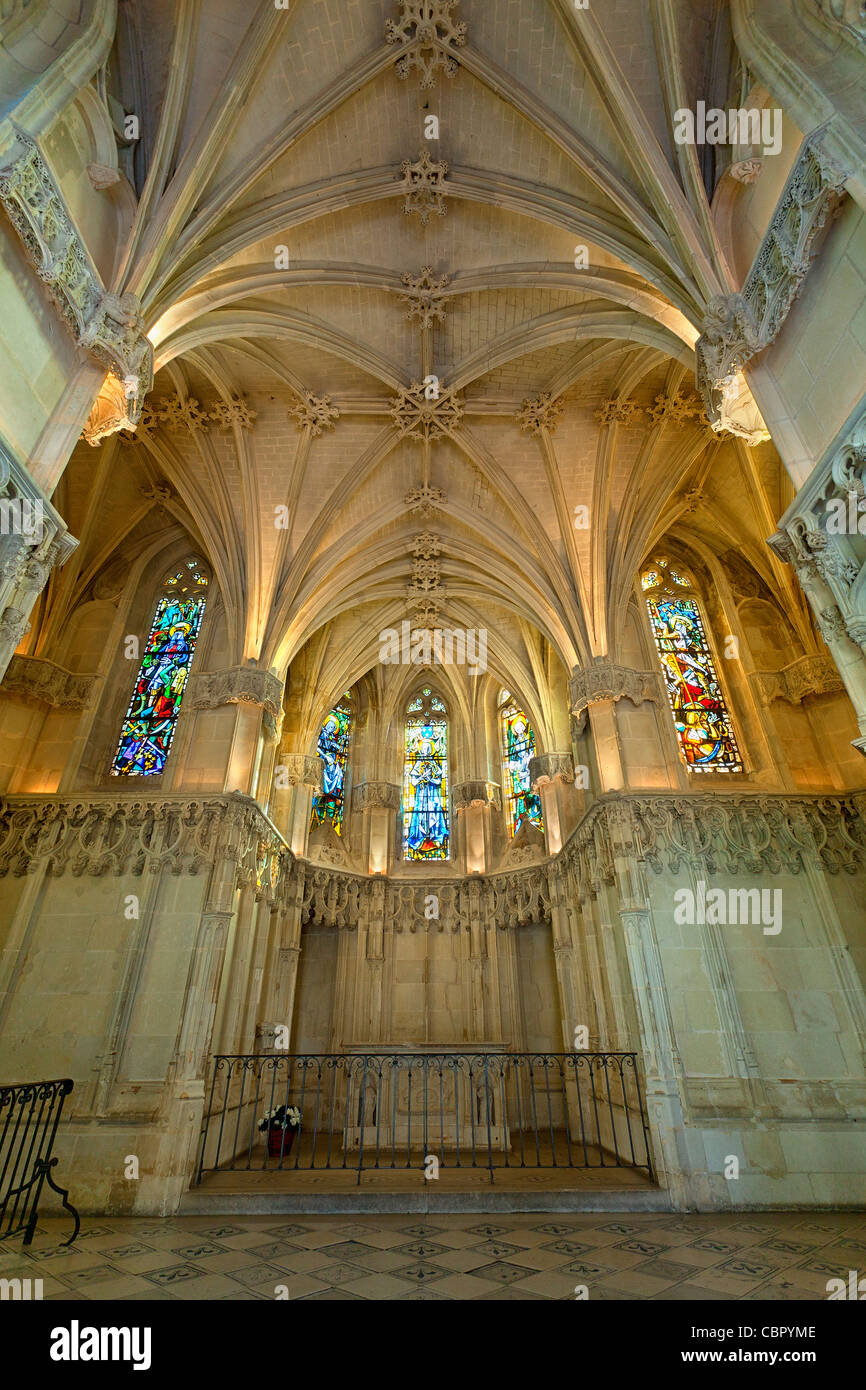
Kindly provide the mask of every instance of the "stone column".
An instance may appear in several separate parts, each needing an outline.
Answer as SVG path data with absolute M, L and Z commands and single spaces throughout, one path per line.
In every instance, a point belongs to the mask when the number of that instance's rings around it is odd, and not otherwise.
M 353 844 L 357 845 L 361 862 L 366 864 L 368 873 L 375 875 L 388 873 L 397 856 L 398 815 L 402 802 L 402 790 L 399 785 L 382 782 L 364 782 L 355 787 L 352 796 L 352 812 L 359 817 L 361 829 L 360 837 L 353 835 Z
M 533 758 L 530 762 L 531 789 L 540 797 L 543 812 L 546 850 L 549 855 L 558 854 L 577 822 L 579 808 L 574 784 L 575 778 L 573 758 L 571 752 L 550 752 Z
M 464 866 L 467 873 L 484 875 L 492 866 L 493 854 L 493 829 L 491 823 L 491 811 L 501 811 L 501 794 L 499 785 L 484 781 L 469 781 L 453 787 L 452 800 L 456 816 L 455 859 Z
M 660 677 L 654 672 L 643 672 L 619 666 L 598 656 L 589 667 L 575 668 L 570 681 L 571 713 L 579 734 L 584 731 L 588 715 L 595 750 L 600 794 L 623 790 L 626 785 L 615 706 L 624 698 L 636 706 L 646 701 L 659 701 L 661 694 Z
M 273 792 L 269 809 L 271 817 L 297 858 L 306 858 L 313 796 L 322 790 L 324 765 L 320 757 L 288 752 L 281 747 L 278 752 L 273 777 Z
M 252 665 L 222 671 L 193 674 L 190 679 L 186 708 L 200 712 L 214 711 L 226 706 L 236 706 L 235 719 L 229 743 L 216 755 L 225 757 L 224 789 L 228 792 L 239 791 L 248 795 L 254 794 L 264 746 L 275 737 L 275 722 L 280 718 L 283 684 L 272 672 Z M 189 766 L 214 766 L 212 746 L 214 735 L 210 720 L 205 717 L 197 719 L 187 751 L 186 761 Z M 224 743 L 225 733 L 219 736 Z

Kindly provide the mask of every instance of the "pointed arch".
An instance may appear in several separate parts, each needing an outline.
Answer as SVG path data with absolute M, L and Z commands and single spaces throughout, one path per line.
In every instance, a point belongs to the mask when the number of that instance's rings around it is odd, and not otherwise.
M 499 722 L 502 764 L 503 801 L 510 835 L 514 836 L 526 820 L 543 830 L 543 816 L 540 798 L 531 790 L 530 761 L 536 754 L 535 734 L 528 718 L 509 690 L 502 690 L 499 701 Z

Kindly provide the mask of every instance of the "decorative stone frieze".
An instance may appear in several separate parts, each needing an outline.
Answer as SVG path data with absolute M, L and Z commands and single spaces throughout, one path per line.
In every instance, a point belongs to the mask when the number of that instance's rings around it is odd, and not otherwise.
M 554 398 L 551 392 L 545 392 L 536 397 L 524 399 L 520 410 L 515 416 L 522 431 L 541 435 L 542 430 L 554 431 L 564 408 L 564 402 L 559 398 Z
M 0 800 L 0 878 L 10 873 L 17 877 L 44 870 L 50 876 L 116 875 L 163 871 L 191 876 L 208 873 L 221 858 L 238 865 L 238 883 L 254 886 L 257 897 L 278 898 L 290 884 L 294 858 L 254 801 L 239 793 L 218 797 L 154 796 L 140 793 L 127 797 L 96 793 L 76 798 L 17 796 Z
M 308 429 L 311 437 L 317 437 L 326 429 L 333 429 L 335 421 L 340 418 L 340 410 L 332 405 L 330 395 L 319 397 L 307 391 L 302 402 L 288 413 L 294 418 L 299 429 Z
M 52 662 L 42 659 L 13 655 L 0 688 L 0 692 L 20 695 L 30 699 L 40 700 L 55 708 L 74 710 L 84 710 L 90 702 L 96 680 L 95 676 L 70 673 Z
M 711 301 L 696 348 L 697 364 L 696 380 L 711 422 L 716 425 L 722 421 L 726 395 L 746 364 L 774 340 L 805 280 L 821 230 L 840 207 L 847 175 L 831 161 L 822 144 L 823 130 L 806 141 L 790 173 L 777 206 L 740 293 L 717 297 Z
M 636 706 L 648 701 L 660 701 L 662 694 L 660 677 L 654 672 L 644 672 L 622 667 L 597 658 L 591 666 L 576 669 L 569 683 L 571 714 L 577 722 L 578 731 L 582 733 L 585 727 L 586 711 L 592 704 L 627 699 Z
M 268 670 L 255 667 L 240 667 L 214 673 L 200 673 L 191 677 L 189 693 L 187 697 L 188 705 L 195 709 L 214 709 L 227 704 L 247 703 L 261 707 L 276 719 L 280 713 L 283 687 L 282 682 Z
M 830 659 L 820 655 L 803 657 L 780 671 L 755 673 L 754 677 L 764 702 L 768 704 L 776 700 L 782 700 L 792 704 L 800 704 L 808 696 L 829 694 L 844 690 L 844 685 L 837 669 Z
M 403 161 L 400 175 L 406 195 L 402 209 L 406 215 L 418 214 L 422 226 L 426 226 L 431 215 L 445 216 L 447 209 L 445 200 L 448 192 L 446 181 L 449 166 L 446 162 L 431 159 L 429 151 L 425 150 L 420 153 L 417 161 Z
M 425 266 L 416 276 L 405 272 L 401 278 L 408 292 L 400 298 L 408 307 L 406 317 L 410 320 L 417 319 L 422 329 L 431 328 L 435 322 L 444 322 L 446 311 L 444 291 L 451 282 L 451 276 L 446 273 L 439 277 L 434 277 L 431 267 Z
M 489 807 L 496 810 L 501 810 L 501 790 L 498 784 L 478 780 L 461 783 L 453 788 L 452 796 L 454 808 L 458 811 L 466 810 L 472 807 Z
M 366 782 L 358 785 L 353 789 L 352 798 L 352 810 L 359 812 L 374 810 L 398 811 L 401 806 L 402 790 L 399 785 L 382 782 Z
M 391 399 L 390 412 L 393 421 L 401 437 L 425 441 L 432 440 L 448 434 L 461 423 L 464 413 L 464 407 L 454 390 L 446 387 L 440 383 L 434 397 L 428 399 L 425 386 L 414 381 L 409 388 L 401 388 L 399 394 Z
M 36 143 L 20 132 L 10 158 L 0 171 L 0 199 L 60 314 L 79 345 L 87 350 L 120 381 L 128 404 L 127 419 L 134 424 L 153 381 L 153 350 L 144 330 L 139 299 L 131 294 L 117 295 L 106 290 L 70 215 L 61 192 Z
M 451 14 L 459 0 L 401 0 L 399 19 L 386 21 L 385 38 L 387 43 L 409 45 L 395 63 L 395 71 L 400 79 L 407 80 L 413 68 L 417 68 L 420 78 L 419 85 L 421 89 L 432 88 L 440 72 L 449 78 L 458 71 L 459 65 L 452 51 L 466 44 L 466 22 L 455 22 Z
M 529 768 L 531 790 L 536 793 L 541 787 L 557 782 L 571 786 L 575 779 L 574 759 L 570 752 L 550 752 L 531 758 Z

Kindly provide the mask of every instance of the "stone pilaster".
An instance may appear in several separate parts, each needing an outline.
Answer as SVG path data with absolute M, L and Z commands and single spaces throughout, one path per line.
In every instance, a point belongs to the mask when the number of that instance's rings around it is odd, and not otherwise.
M 543 812 L 546 849 L 550 856 L 558 853 L 576 824 L 580 807 L 575 788 L 575 773 L 572 752 L 550 752 L 534 757 L 530 762 L 531 789 L 540 797 Z
M 636 707 L 646 701 L 660 702 L 662 695 L 661 679 L 659 673 L 639 671 L 620 666 L 598 656 L 589 667 L 575 668 L 569 684 L 571 713 L 577 734 L 583 734 L 588 719 L 592 733 L 601 793 L 625 789 L 626 780 L 617 725 L 616 708 L 619 701 L 626 699 Z
M 398 815 L 402 802 L 402 790 L 399 785 L 376 781 L 362 783 L 354 788 L 352 796 L 352 812 L 360 821 L 360 838 L 353 833 L 353 842 L 359 846 L 361 862 L 366 864 L 368 872 L 375 875 L 387 873 L 397 856 Z
M 501 793 L 498 784 L 477 780 L 463 783 L 454 787 L 452 797 L 455 816 L 455 858 L 464 865 L 469 874 L 485 874 L 492 865 L 495 840 L 492 823 L 492 813 L 501 811 Z

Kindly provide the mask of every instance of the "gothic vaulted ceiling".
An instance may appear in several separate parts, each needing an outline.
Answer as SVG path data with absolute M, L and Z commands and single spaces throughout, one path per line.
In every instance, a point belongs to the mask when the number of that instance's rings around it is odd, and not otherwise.
M 617 649 L 638 566 L 661 534 L 686 522 L 693 543 L 717 551 L 736 548 L 777 591 L 785 583 L 765 545 L 784 490 L 774 449 L 712 434 L 695 396 L 693 348 L 708 301 L 733 285 L 715 234 L 696 151 L 673 144 L 671 114 L 728 80 L 732 50 L 723 7 L 709 0 L 607 0 L 579 12 L 569 0 L 288 0 L 285 8 L 233 0 L 142 0 L 123 6 L 110 80 L 142 117 L 134 165 L 138 210 L 116 260 L 113 288 L 140 296 L 156 354 L 157 378 L 136 436 L 79 445 L 57 498 L 81 547 L 55 582 L 48 626 L 56 628 L 112 559 L 155 553 L 165 538 L 184 533 L 210 558 L 225 601 L 232 661 L 256 660 L 280 672 L 314 638 L 320 669 L 337 692 L 375 661 L 379 632 L 408 618 L 489 629 L 493 662 L 513 675 L 556 654 L 567 669 Z

